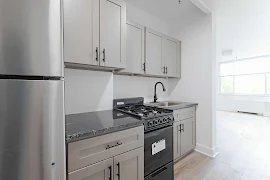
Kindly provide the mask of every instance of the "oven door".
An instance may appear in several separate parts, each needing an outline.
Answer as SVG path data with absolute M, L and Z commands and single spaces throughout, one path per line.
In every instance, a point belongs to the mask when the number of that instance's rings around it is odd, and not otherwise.
M 144 143 L 145 152 L 144 153 L 144 164 L 145 162 L 144 175 L 146 176 L 162 167 L 169 163 L 173 161 L 173 127 L 171 126 L 169 127 L 168 127 L 157 130 L 152 131 L 145 134 Z

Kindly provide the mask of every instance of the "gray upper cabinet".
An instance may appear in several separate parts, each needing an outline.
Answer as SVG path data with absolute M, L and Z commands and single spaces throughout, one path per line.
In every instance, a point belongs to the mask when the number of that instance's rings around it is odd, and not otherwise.
M 127 43 L 127 48 L 126 50 L 127 54 L 126 69 L 122 72 L 127 72 L 137 74 L 144 74 L 145 64 L 145 56 L 144 52 L 145 46 L 145 27 L 133 22 L 128 22 L 126 23 L 126 27 L 127 37 L 126 35 Z
M 63 0 L 64 14 L 64 62 L 83 64 L 90 65 L 99 65 L 98 53 L 99 49 L 99 0 Z
M 64 14 L 64 60 L 67 65 L 73 64 L 82 65 L 91 65 L 91 67 L 95 67 L 100 66 L 118 69 L 125 68 L 126 64 L 126 4 L 119 0 L 63 0 Z
M 146 45 L 145 49 L 146 65 L 146 74 L 150 75 L 161 76 L 165 76 L 165 70 L 164 57 L 165 59 L 164 52 L 164 39 L 162 34 L 148 28 L 146 28 Z
M 101 55 L 100 66 L 123 68 L 127 67 L 126 66 L 126 4 L 119 0 L 100 0 L 100 47 Z
M 144 149 L 142 146 L 141 148 L 133 150 L 115 157 L 114 158 L 114 169 L 115 173 L 114 178 L 115 180 L 119 179 L 126 180 L 143 180 L 144 178 Z
M 171 77 L 176 77 L 180 78 L 180 72 L 181 68 L 180 59 L 180 45 L 181 47 L 180 41 L 167 36 L 164 36 L 165 40 L 165 64 L 166 76 Z
M 186 154 L 188 152 L 195 148 L 195 117 L 193 117 L 182 121 L 181 124 L 181 156 Z
M 92 165 L 79 170 L 68 174 L 68 176 L 67 180 L 105 180 L 112 179 L 113 173 L 113 158 L 111 158 L 106 160 L 105 160 Z

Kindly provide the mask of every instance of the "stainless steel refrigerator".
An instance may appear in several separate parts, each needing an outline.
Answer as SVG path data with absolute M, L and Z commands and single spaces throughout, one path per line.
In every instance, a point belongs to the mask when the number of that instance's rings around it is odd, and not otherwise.
M 64 108 L 64 72 L 62 52 L 62 23 L 61 0 L 0 0 L 0 180 L 65 180 L 65 153 Z

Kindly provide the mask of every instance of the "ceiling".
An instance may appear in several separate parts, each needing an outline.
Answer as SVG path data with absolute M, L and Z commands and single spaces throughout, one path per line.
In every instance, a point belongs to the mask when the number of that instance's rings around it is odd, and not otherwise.
M 196 20 L 198 18 L 205 15 L 202 11 L 189 0 L 181 0 L 181 2 L 179 5 L 179 0 L 126 0 L 126 2 L 131 4 L 147 12 L 164 21 L 168 23 L 169 26 L 172 26 L 177 23 L 178 24 L 184 25 L 191 22 Z

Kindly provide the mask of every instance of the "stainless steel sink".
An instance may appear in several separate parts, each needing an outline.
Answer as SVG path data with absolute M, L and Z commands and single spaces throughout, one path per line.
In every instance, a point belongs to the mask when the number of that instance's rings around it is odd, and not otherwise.
M 162 102 L 150 103 L 146 105 L 160 107 L 171 107 L 180 105 L 184 103 L 185 102 L 181 102 L 169 101 L 164 101 Z

